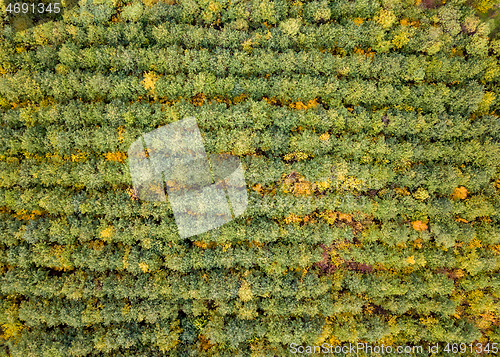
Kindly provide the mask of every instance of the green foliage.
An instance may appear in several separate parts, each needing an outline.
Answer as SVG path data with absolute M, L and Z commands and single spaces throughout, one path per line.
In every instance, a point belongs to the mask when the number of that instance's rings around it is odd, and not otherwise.
M 122 2 L 82 1 L 60 20 L 18 33 L 2 22 L 0 34 L 0 342 L 0 356 L 185 356 L 288 355 L 290 343 L 304 344 L 360 342 L 421 345 L 427 342 L 499 342 L 500 198 L 499 43 L 495 36 L 494 2 L 371 1 L 212 1 L 202 0 Z M 218 229 L 181 241 L 169 203 L 139 201 L 132 190 L 126 152 L 139 135 L 188 116 L 196 116 L 207 152 L 238 155 L 243 165 L 250 200 L 245 214 Z
M 131 21 L 136 22 L 140 19 L 143 13 L 143 5 L 139 2 L 135 2 L 123 8 L 121 15 L 123 19 Z

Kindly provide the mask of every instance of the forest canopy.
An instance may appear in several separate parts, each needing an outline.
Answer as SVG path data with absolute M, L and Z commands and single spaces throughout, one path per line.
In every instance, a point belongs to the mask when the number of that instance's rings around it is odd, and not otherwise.
M 9 1 L 0 0 L 0 357 L 163 356 L 288 356 L 292 342 L 296 346 L 357 344 L 423 347 L 456 343 L 492 348 L 500 339 L 500 4 L 498 0 L 350 0 L 309 1 L 289 0 L 80 0 L 76 6 L 64 3 L 64 11 L 53 20 L 31 25 L 8 9 Z M 241 216 L 211 231 L 181 240 L 169 202 L 145 202 L 134 194 L 126 151 L 142 134 L 185 118 L 195 116 L 208 154 L 232 154 L 241 160 L 248 191 L 248 207 Z

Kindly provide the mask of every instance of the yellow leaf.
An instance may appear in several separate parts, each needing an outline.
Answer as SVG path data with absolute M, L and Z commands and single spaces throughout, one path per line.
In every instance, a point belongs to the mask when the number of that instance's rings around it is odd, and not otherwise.
M 253 190 L 259 193 L 262 193 L 260 192 L 264 189 L 263 188 L 262 184 L 259 183 L 253 186 Z
M 119 143 L 123 143 L 124 137 L 123 139 L 123 134 L 125 130 L 125 128 L 121 125 L 117 128 L 118 134 L 118 139 Z
M 358 17 L 353 20 L 353 21 L 356 25 L 360 26 L 364 21 L 365 18 Z
M 406 44 L 409 42 L 409 34 L 406 32 L 402 32 L 398 34 L 392 39 L 392 42 L 396 48 L 401 48 Z
M 331 135 L 327 132 L 323 133 L 319 138 L 319 140 L 324 141 L 329 140 L 330 136 Z
M 141 83 L 146 90 L 148 90 L 150 95 L 156 96 L 155 85 L 160 76 L 153 72 L 148 72 L 144 73 L 144 78 L 141 82 Z
M 329 224 L 334 224 L 337 218 L 337 213 L 332 211 L 327 211 L 321 214 L 321 215 L 325 221 Z
M 488 112 L 490 105 L 494 102 L 495 98 L 496 97 L 494 92 L 488 91 L 486 92 L 485 92 L 481 102 L 479 105 L 478 111 L 481 112 Z
M 292 213 L 287 216 L 284 220 L 286 224 L 297 223 L 298 223 L 302 222 L 302 218 L 301 218 L 293 213 Z
M 455 200 L 460 199 L 465 199 L 467 196 L 468 191 L 465 187 L 461 186 L 456 188 L 455 189 L 451 197 L 451 198 Z
M 218 2 L 211 1 L 208 8 L 210 8 L 208 9 L 214 13 L 218 13 L 222 9 L 222 5 Z
M 144 263 L 140 263 L 138 264 L 141 270 L 145 273 L 150 271 L 148 264 Z
M 194 241 L 193 244 L 198 247 L 205 249 L 208 247 L 208 244 L 203 242 L 204 241 Z
M 474 237 L 472 241 L 469 244 L 469 248 L 473 249 L 477 248 L 481 248 L 482 246 L 481 241 L 480 241 L 476 238 Z
M 392 10 L 388 10 L 382 9 L 375 18 L 376 22 L 385 29 L 390 27 L 396 19 L 396 17 Z
M 107 153 L 103 154 L 106 159 L 106 161 L 114 161 L 118 162 L 123 163 L 126 158 L 126 154 L 121 152 L 109 152 L 111 153 Z
M 308 154 L 301 152 L 296 152 L 294 153 L 290 153 L 285 155 L 284 158 L 285 161 L 290 161 L 294 160 L 297 161 L 301 161 L 306 159 L 309 157 Z
M 427 224 L 419 220 L 418 220 L 411 223 L 413 229 L 417 231 L 423 231 L 427 229 L 428 228 Z
M 245 41 L 244 41 L 242 45 L 242 49 L 247 52 L 251 52 L 252 48 L 252 41 L 253 40 L 249 39 Z
M 352 214 L 340 213 L 339 214 L 338 219 L 340 220 L 344 220 L 348 223 L 351 223 L 352 221 L 353 214 L 352 216 Z
M 252 292 L 250 284 L 245 280 L 246 281 L 243 281 L 238 291 L 238 295 L 241 300 L 245 302 L 249 301 L 253 299 L 253 292 Z
M 410 195 L 410 193 L 407 189 L 406 187 L 401 188 L 397 187 L 393 189 L 395 190 L 394 191 L 398 194 L 402 196 L 406 196 Z
M 114 234 L 114 227 L 112 226 L 108 226 L 108 227 L 101 231 L 100 236 L 101 238 L 106 239 L 111 238 Z
M 8 340 L 12 338 L 15 338 L 24 327 L 21 323 L 15 322 L 11 322 L 13 323 L 7 323 L 2 325 L 3 333 L 1 336 L 3 339 Z

